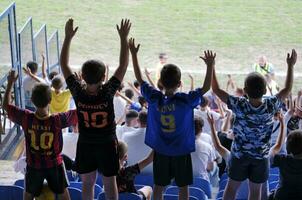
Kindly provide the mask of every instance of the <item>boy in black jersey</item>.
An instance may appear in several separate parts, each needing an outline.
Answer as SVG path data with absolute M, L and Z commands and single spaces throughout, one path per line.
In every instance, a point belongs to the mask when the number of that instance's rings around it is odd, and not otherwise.
M 94 186 L 96 179 L 97 171 L 103 175 L 103 180 L 107 199 L 118 199 L 118 193 L 115 175 L 116 177 L 119 167 L 119 161 L 117 147 L 117 141 L 115 132 L 116 126 L 113 105 L 113 98 L 121 83 L 126 72 L 129 60 L 129 49 L 127 39 L 131 24 L 128 19 L 122 20 L 120 26 L 116 25 L 120 38 L 121 42 L 120 59 L 119 66 L 108 82 L 102 85 L 105 77 L 105 66 L 103 62 L 96 60 L 88 60 L 82 66 L 82 76 L 84 83 L 77 79 L 69 67 L 69 52 L 71 40 L 77 31 L 79 27 L 73 28 L 73 19 L 69 19 L 66 23 L 65 28 L 65 38 L 61 53 L 60 62 L 62 71 L 76 104 L 79 123 L 79 137 L 77 146 L 76 165 L 77 171 L 80 175 L 83 182 L 82 195 L 83 199 L 88 200 L 93 199 L 94 190 Z

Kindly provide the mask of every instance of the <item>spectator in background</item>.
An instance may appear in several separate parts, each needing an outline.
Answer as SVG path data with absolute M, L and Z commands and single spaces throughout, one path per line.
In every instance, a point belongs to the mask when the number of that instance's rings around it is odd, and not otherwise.
M 117 125 L 116 128 L 116 133 L 118 140 L 122 140 L 123 136 L 124 133 L 127 132 L 135 131 L 138 123 L 138 112 L 134 110 L 130 110 L 126 112 L 125 124 L 123 125 Z
M 156 74 L 155 78 L 156 82 L 158 81 L 160 77 L 160 73 L 162 68 L 167 62 L 168 57 L 166 53 L 160 53 L 159 56 L 159 62 L 156 67 Z
M 267 62 L 267 58 L 264 56 L 260 56 L 258 62 L 253 65 L 253 71 L 256 72 L 257 72 L 264 76 L 268 74 L 272 75 L 273 80 L 274 79 L 274 75 L 273 77 L 274 71 L 274 67 L 271 63 Z
M 265 75 L 266 80 L 267 84 L 267 91 L 265 95 L 266 96 L 272 96 L 277 94 L 279 90 L 279 87 L 276 81 L 272 78 L 272 74 L 269 74 L 269 73 Z
M 127 160 L 129 165 L 132 165 L 138 162 L 148 155 L 148 154 L 151 150 L 151 148 L 144 143 L 147 123 L 147 112 L 145 111 L 141 111 L 138 116 L 138 128 L 134 130 L 129 132 L 125 132 L 122 137 L 122 139 L 128 146 L 128 158 Z M 152 164 L 145 169 L 146 172 L 152 174 Z M 137 148 L 139 145 L 139 151 Z
M 120 124 L 125 121 L 125 115 L 124 115 L 127 103 L 120 95 L 118 95 L 122 90 L 124 86 L 122 83 L 118 89 L 118 91 L 115 95 L 113 99 L 114 111 L 115 116 L 115 120 L 117 124 Z

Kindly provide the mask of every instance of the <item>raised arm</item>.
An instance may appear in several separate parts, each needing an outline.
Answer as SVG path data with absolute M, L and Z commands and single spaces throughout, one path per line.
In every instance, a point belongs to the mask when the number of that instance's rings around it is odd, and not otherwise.
M 280 112 L 278 115 L 278 119 L 280 123 L 280 131 L 276 142 L 275 145 L 272 146 L 270 150 L 270 156 L 273 157 L 277 154 L 278 154 L 281 149 L 282 146 L 284 142 L 285 137 L 284 120 L 283 116 Z
M 138 165 L 139 165 L 140 172 L 142 170 L 148 165 L 152 162 L 153 162 L 154 151 L 152 150 L 148 155 L 147 157 L 140 161 L 139 161 Z
M 202 89 L 202 94 L 204 94 L 210 89 L 211 85 L 212 78 L 213 74 L 213 71 L 215 64 L 216 53 L 213 54 L 213 52 L 208 50 L 209 51 L 204 51 L 204 57 L 200 56 L 200 57 L 205 63 L 207 67 L 206 75 L 205 78 L 204 83 Z
M 149 69 L 145 68 L 145 74 L 150 84 L 155 88 L 157 88 L 153 80 L 150 75 L 151 73 L 147 70 Z
M 215 68 L 214 68 L 213 72 L 212 87 L 213 92 L 225 103 L 227 103 L 227 101 L 229 94 L 227 92 L 220 88 L 220 87 L 217 80 Z
M 210 125 L 211 131 L 211 135 L 215 149 L 217 150 L 220 155 L 224 158 L 228 155 L 229 151 L 229 150 L 222 146 L 218 137 L 216 133 L 213 116 L 209 116 L 209 115 L 207 112 L 208 121 Z
M 132 84 L 134 83 L 128 82 L 128 84 L 133 90 L 137 95 L 141 96 L 141 92 Z
M 140 85 L 144 82 L 138 61 L 137 54 L 137 53 L 139 50 L 140 45 L 139 43 L 136 47 L 135 44 L 135 40 L 134 38 L 130 38 L 129 41 L 129 46 L 132 57 L 133 67 L 136 79 Z
M 297 59 L 297 54 L 295 50 L 296 49 L 292 49 L 292 51 L 291 56 L 288 52 L 287 57 L 287 63 L 288 67 L 287 70 L 287 74 L 285 83 L 285 87 L 282 89 L 280 91 L 276 96 L 281 99 L 283 100 L 288 96 L 292 89 L 293 81 L 293 69 Z
M 73 19 L 71 18 L 66 22 L 65 29 L 65 37 L 61 51 L 60 60 L 61 69 L 64 77 L 66 80 L 71 74 L 72 76 L 72 71 L 69 65 L 69 57 L 70 47 L 71 41 L 78 29 L 78 27 L 77 26 L 74 30 L 73 23 Z
M 109 79 L 109 66 L 110 65 L 106 64 L 106 70 L 104 82 L 107 82 Z
M 119 66 L 116 71 L 115 70 L 114 76 L 122 82 L 128 66 L 129 62 L 129 51 L 128 40 L 128 36 L 131 26 L 130 20 L 128 19 L 122 19 L 120 26 L 116 25 L 120 38 L 121 46 L 120 51 Z
M 17 75 L 16 71 L 12 70 L 13 71 L 10 71 L 8 76 L 7 79 L 8 81 L 4 97 L 3 101 L 3 105 L 2 105 L 4 110 L 7 111 L 7 108 L 11 101 L 11 92 L 14 84 L 17 80 L 18 79 L 18 75 Z
M 133 101 L 121 93 L 119 92 L 117 92 L 118 97 L 119 96 L 123 99 L 129 104 L 131 104 L 135 102 Z
M 47 77 L 47 74 L 45 66 L 45 58 L 44 54 L 41 54 L 42 60 L 42 67 L 41 65 L 42 69 L 42 77 L 45 81 Z
M 188 75 L 190 79 L 190 89 L 191 91 L 194 90 L 194 79 L 192 75 L 190 74 L 188 74 Z
M 42 83 L 40 82 L 44 83 L 44 79 L 42 79 L 36 75 L 34 74 L 32 74 L 31 70 L 27 67 L 23 67 L 23 70 L 25 74 L 26 74 L 36 81 Z

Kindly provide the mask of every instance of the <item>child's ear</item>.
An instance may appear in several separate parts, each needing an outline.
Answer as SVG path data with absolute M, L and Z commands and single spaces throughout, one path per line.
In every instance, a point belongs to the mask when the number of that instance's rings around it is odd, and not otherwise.
M 247 92 L 247 88 L 245 86 L 243 89 L 245 94 L 249 94 Z
M 177 86 L 177 88 L 181 87 L 183 84 L 181 80 L 180 80 Z
M 267 87 L 265 87 L 263 93 L 264 96 L 267 92 Z

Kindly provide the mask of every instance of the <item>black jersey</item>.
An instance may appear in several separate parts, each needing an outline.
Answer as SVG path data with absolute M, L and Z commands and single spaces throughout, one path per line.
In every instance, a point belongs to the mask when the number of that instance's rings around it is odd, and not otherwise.
M 77 79 L 75 75 L 71 75 L 65 80 L 68 86 L 74 99 L 77 109 L 78 118 L 79 124 L 79 142 L 88 143 L 105 143 L 111 140 L 116 138 L 115 132 L 116 128 L 114 112 L 113 99 L 114 96 L 121 83 L 116 77 L 112 76 L 109 81 L 105 84 L 101 86 L 96 95 L 92 95 L 88 94 L 86 90 L 85 85 L 81 80 Z

